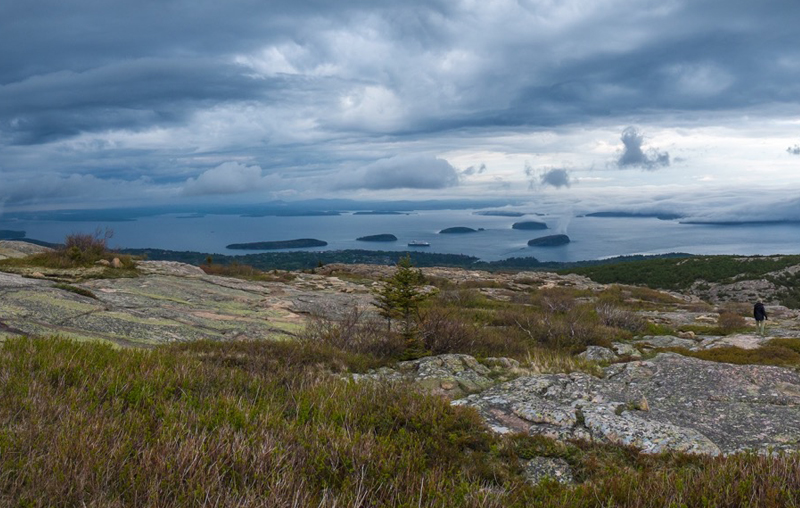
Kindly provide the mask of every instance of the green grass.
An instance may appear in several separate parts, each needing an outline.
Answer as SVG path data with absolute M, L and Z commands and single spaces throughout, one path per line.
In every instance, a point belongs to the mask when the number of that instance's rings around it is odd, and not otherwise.
M 243 506 L 524 507 L 798 506 L 800 499 L 800 455 L 741 455 L 725 458 L 694 457 L 678 454 L 645 456 L 630 448 L 584 443 L 561 443 L 540 437 L 492 435 L 475 412 L 398 385 L 349 382 L 335 374 L 364 367 L 364 358 L 325 346 L 287 342 L 192 343 L 149 350 L 114 349 L 104 345 L 62 339 L 7 339 L 0 350 L 0 505 L 41 507 L 94 506 Z M 569 463 L 579 484 L 567 487 L 550 481 L 532 488 L 521 477 L 524 460 L 539 456 L 560 457 Z

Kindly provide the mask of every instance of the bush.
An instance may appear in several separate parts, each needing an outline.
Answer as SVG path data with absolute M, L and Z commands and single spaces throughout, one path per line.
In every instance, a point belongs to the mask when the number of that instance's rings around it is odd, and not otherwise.
M 342 314 L 338 319 L 334 319 L 329 316 L 318 315 L 311 318 L 301 334 L 299 340 L 304 343 L 320 343 L 350 353 L 371 355 L 380 360 L 397 359 L 402 355 L 404 347 L 404 338 L 399 334 L 387 329 L 383 322 L 374 317 L 369 315 L 361 308 L 354 306 Z
M 724 310 L 719 316 L 718 321 L 718 327 L 723 334 L 727 334 L 747 328 L 746 320 L 742 316 Z
M 647 321 L 639 315 L 633 312 L 618 307 L 611 304 L 598 304 L 596 308 L 597 313 L 602 323 L 607 326 L 619 328 L 634 333 L 639 333 L 646 329 L 647 325 Z

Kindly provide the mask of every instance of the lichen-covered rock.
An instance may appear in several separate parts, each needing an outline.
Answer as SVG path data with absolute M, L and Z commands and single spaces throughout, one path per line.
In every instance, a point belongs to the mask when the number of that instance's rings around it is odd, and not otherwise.
M 597 361 L 613 361 L 618 359 L 618 355 L 610 349 L 605 347 L 591 345 L 583 352 L 578 354 L 577 356 L 586 360 Z
M 622 357 L 627 357 L 635 359 L 641 358 L 642 355 L 640 351 L 630 344 L 623 343 L 619 342 L 613 342 L 612 347 L 613 351 L 618 355 Z
M 453 398 L 469 393 L 474 393 L 485 389 L 496 383 L 492 376 L 492 370 L 479 362 L 471 356 L 463 354 L 443 354 L 445 355 L 431 356 L 409 361 L 399 362 L 394 369 L 388 368 L 379 369 L 363 376 L 356 376 L 356 379 L 370 378 L 378 380 L 409 381 L 428 392 Z
M 538 484 L 547 479 L 551 479 L 563 484 L 573 483 L 574 481 L 571 469 L 569 465 L 564 459 L 547 457 L 537 457 L 526 462 L 523 474 L 528 482 L 534 485 Z
M 659 336 L 644 336 L 633 340 L 634 344 L 655 348 L 666 348 L 681 347 L 690 349 L 698 343 L 694 340 L 681 338 L 670 335 L 663 335 Z
M 585 439 L 636 446 L 646 452 L 655 453 L 669 450 L 712 455 L 735 452 L 744 449 L 800 449 L 800 374 L 791 370 L 772 366 L 736 365 L 710 362 L 663 352 L 651 360 L 611 365 L 605 369 L 605 378 L 597 378 L 581 373 L 542 375 L 518 378 L 452 403 L 476 407 L 496 432 L 524 432 L 562 439 Z

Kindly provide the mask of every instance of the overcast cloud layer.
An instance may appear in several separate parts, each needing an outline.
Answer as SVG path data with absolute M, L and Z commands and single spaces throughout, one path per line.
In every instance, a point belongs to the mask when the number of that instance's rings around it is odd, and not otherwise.
M 800 3 L 795 0 L 521 0 L 375 1 L 178 1 L 0 0 L 0 209 L 24 209 L 339 197 L 381 199 L 415 198 L 523 197 L 535 202 L 587 203 L 593 193 L 648 200 L 666 185 L 675 196 L 694 196 L 708 206 L 695 209 L 697 216 L 712 215 L 713 195 L 740 192 L 742 210 L 771 204 L 791 215 L 800 181 L 800 47 L 796 40 Z

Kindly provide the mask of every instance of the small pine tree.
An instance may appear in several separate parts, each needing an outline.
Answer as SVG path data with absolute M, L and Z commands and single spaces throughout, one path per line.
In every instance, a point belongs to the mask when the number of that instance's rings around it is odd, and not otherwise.
M 384 285 L 375 292 L 375 306 L 379 309 L 379 313 L 387 319 L 387 325 L 389 332 L 391 328 L 391 322 L 393 318 L 399 319 L 403 325 L 403 334 L 406 344 L 405 356 L 410 358 L 424 355 L 424 349 L 415 332 L 415 322 L 418 317 L 419 305 L 430 296 L 421 291 L 420 287 L 424 282 L 424 277 L 419 269 L 414 270 L 409 256 L 407 255 L 398 261 L 396 270 L 393 276 L 386 280 Z

